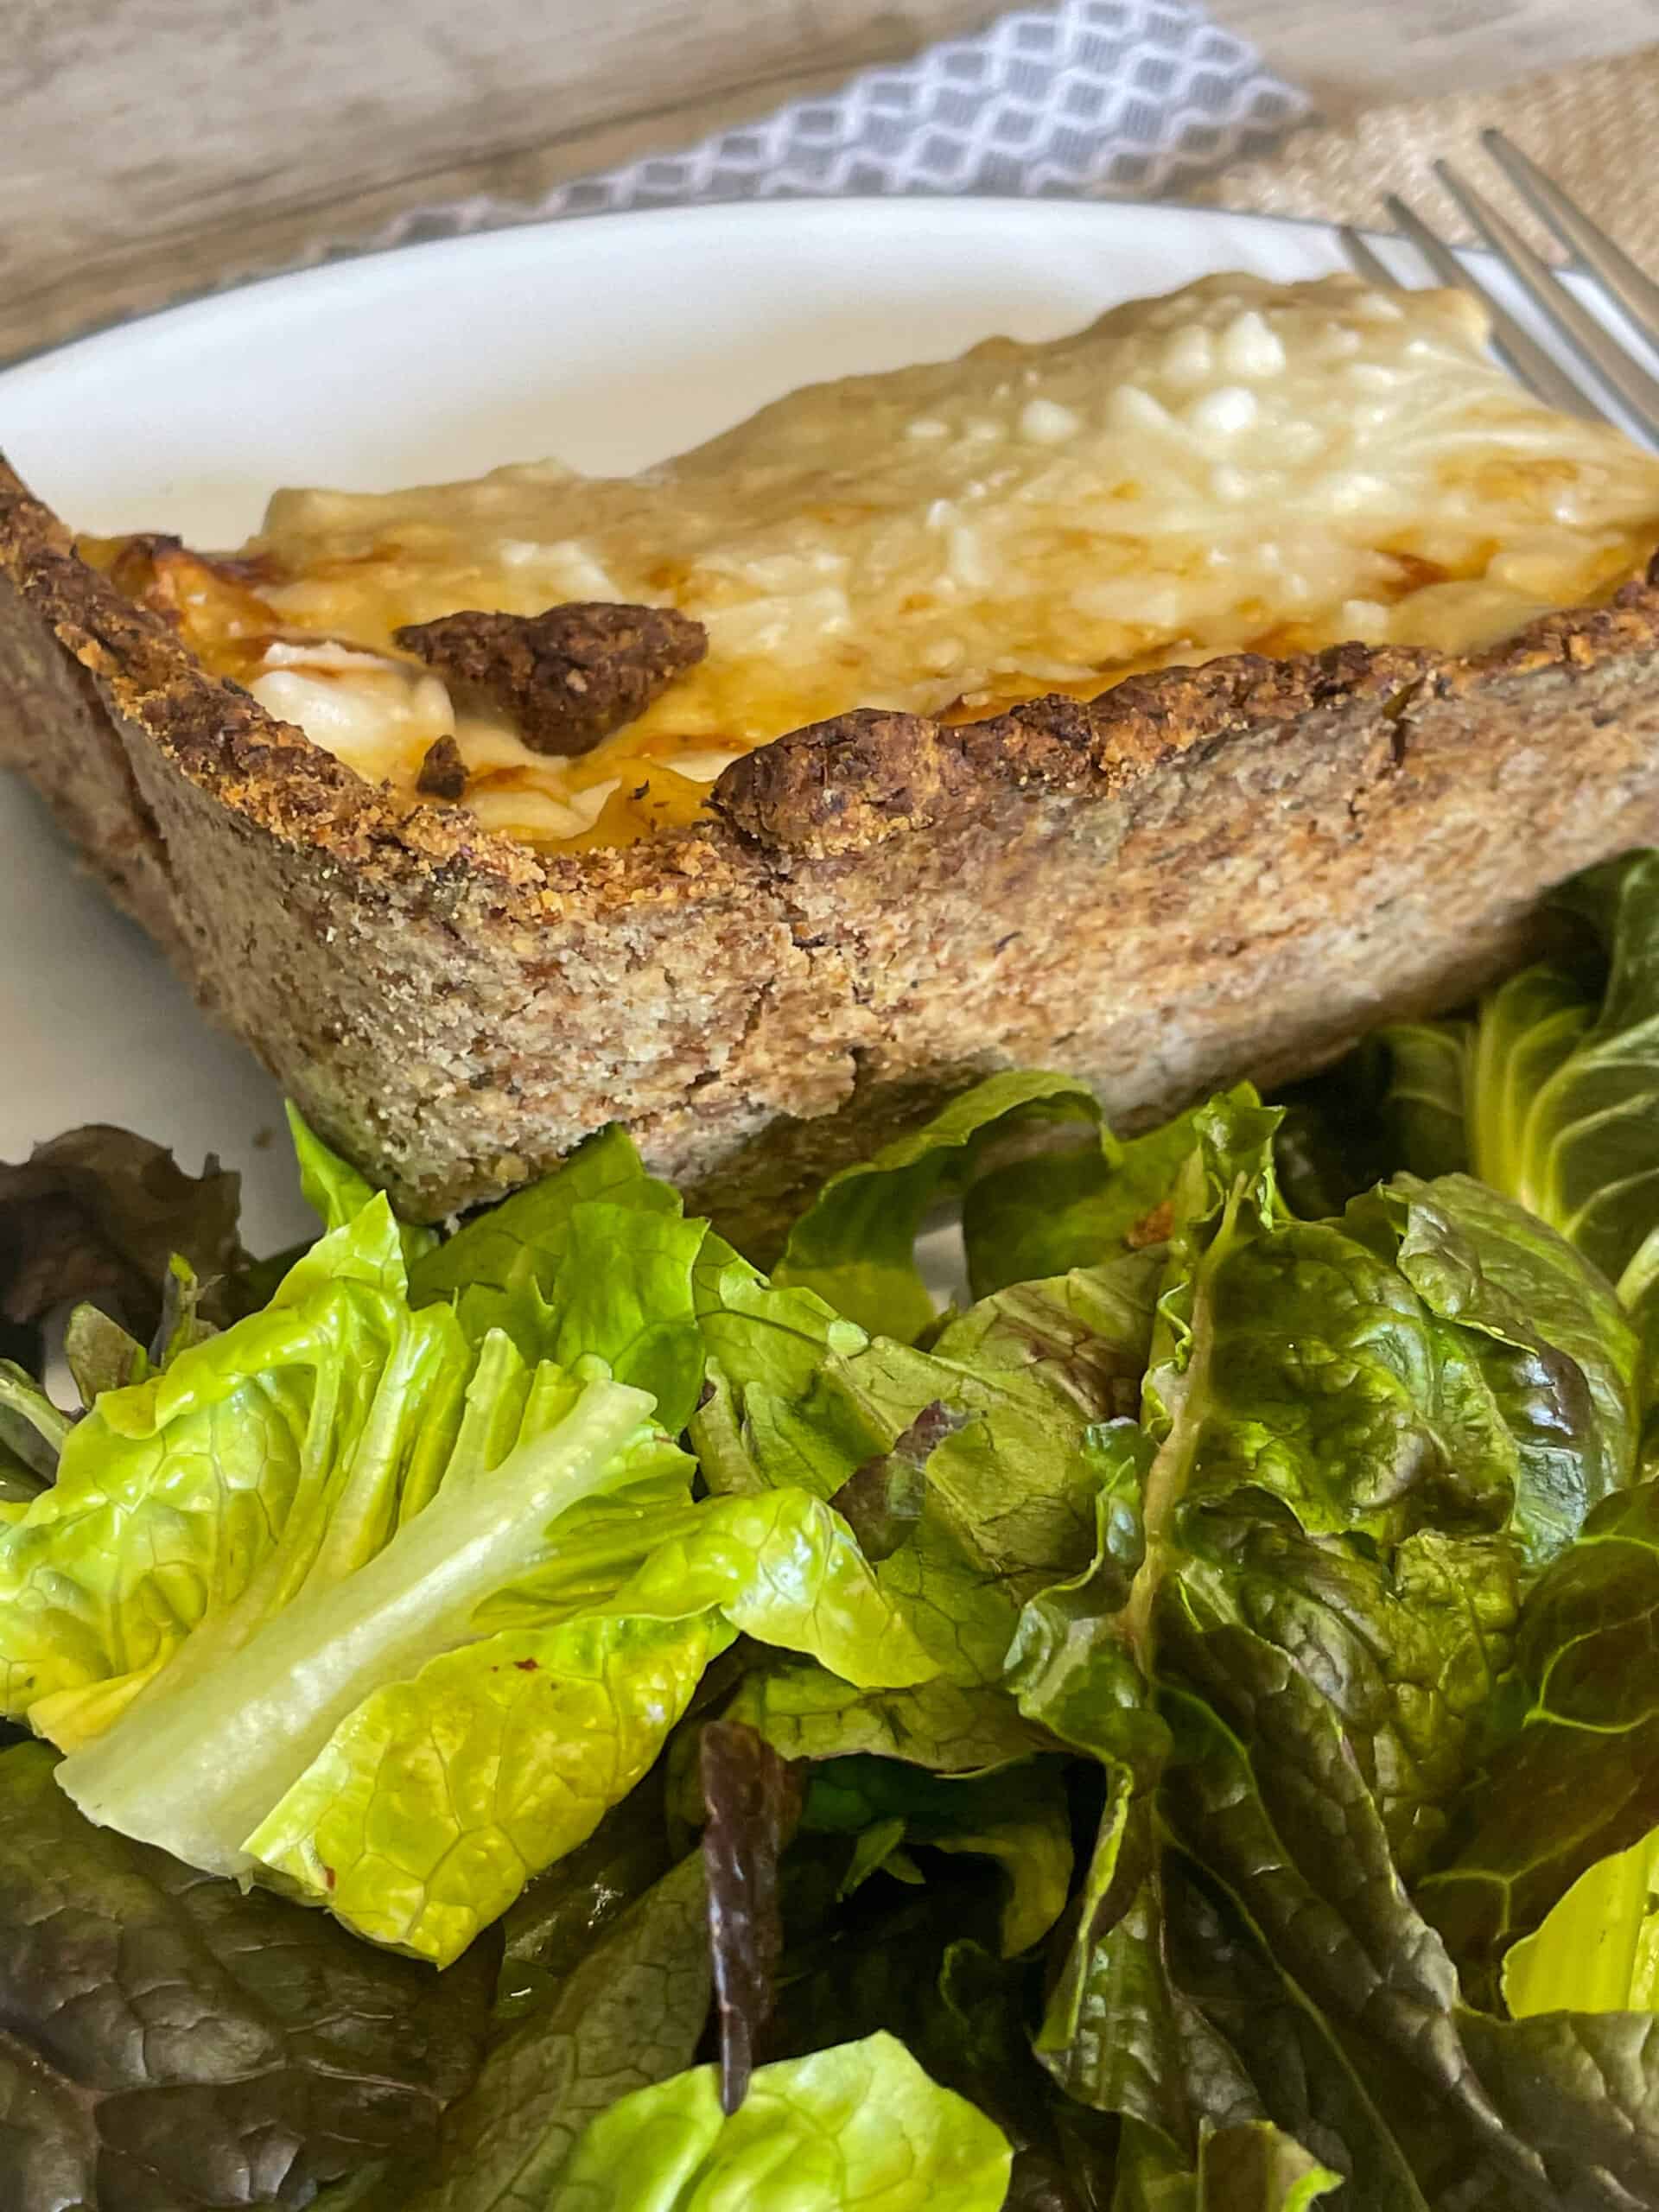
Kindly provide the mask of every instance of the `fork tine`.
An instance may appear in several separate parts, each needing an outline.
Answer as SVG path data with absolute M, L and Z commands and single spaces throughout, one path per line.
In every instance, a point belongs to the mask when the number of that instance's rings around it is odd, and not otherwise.
M 1575 256 L 1605 285 L 1635 326 L 1650 341 L 1659 346 L 1659 286 L 1500 130 L 1493 127 L 1482 132 L 1482 142 L 1519 193 Z
M 1357 274 L 1368 283 L 1391 289 L 1398 289 L 1398 279 L 1375 252 L 1361 232 L 1351 226 L 1343 226 L 1339 232 L 1342 245 Z
M 1605 420 L 1602 412 L 1548 354 L 1522 329 L 1414 212 L 1395 194 L 1386 197 L 1384 206 L 1399 230 L 1408 237 L 1445 283 L 1476 295 L 1491 315 L 1492 346 L 1520 382 L 1547 404 L 1591 421 Z
M 1601 324 L 1581 306 L 1503 214 L 1442 161 L 1434 162 L 1436 172 L 1500 261 L 1510 270 L 1533 301 L 1598 376 L 1637 417 L 1649 437 L 1659 439 L 1659 383 L 1625 353 Z

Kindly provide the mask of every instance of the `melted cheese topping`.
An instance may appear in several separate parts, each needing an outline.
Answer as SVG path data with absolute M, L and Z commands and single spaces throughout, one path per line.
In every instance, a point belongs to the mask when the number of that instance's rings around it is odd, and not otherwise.
M 1601 595 L 1631 572 L 1659 538 L 1659 463 L 1609 429 L 1544 410 L 1486 357 L 1480 312 L 1457 292 L 1377 292 L 1344 277 L 1286 288 L 1234 275 L 1113 310 L 1078 334 L 1040 346 L 993 340 L 958 359 L 803 389 L 693 452 L 629 479 L 590 479 L 551 461 L 388 496 L 282 491 L 243 556 L 167 582 L 175 617 L 210 661 L 366 776 L 409 794 L 432 741 L 454 734 L 471 774 L 466 803 L 492 827 L 539 842 L 617 842 L 696 810 L 728 760 L 798 726 L 861 705 L 973 716 L 1057 689 L 1092 696 L 1126 673 L 1246 647 L 1281 653 L 1355 639 L 1467 648 L 1497 639 L 1539 612 Z M 628 728 L 573 761 L 530 753 L 505 723 L 456 715 L 443 683 L 391 645 L 393 629 L 467 607 L 533 613 L 564 601 L 595 599 L 674 605 L 707 626 L 709 653 Z

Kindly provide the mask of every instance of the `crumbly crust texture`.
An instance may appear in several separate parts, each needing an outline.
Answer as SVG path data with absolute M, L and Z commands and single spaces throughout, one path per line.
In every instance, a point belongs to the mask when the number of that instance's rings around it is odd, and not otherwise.
M 1382 1018 L 1453 1005 L 1538 942 L 1541 894 L 1586 864 L 1659 836 L 1659 587 L 1633 583 L 1608 605 L 1546 617 L 1496 650 L 1465 657 L 1353 645 L 1284 662 L 1243 656 L 1127 681 L 1090 704 L 1057 697 L 963 727 L 870 711 L 795 733 L 728 767 L 703 821 L 624 849 L 550 856 L 493 835 L 451 804 L 404 809 L 195 661 L 167 626 L 75 559 L 66 529 L 0 465 L 0 756 L 33 779 L 120 901 L 151 927 L 210 1007 L 251 1046 L 315 1123 L 418 1217 L 435 1218 L 542 1173 L 607 1120 L 626 1120 L 646 1157 L 763 1254 L 810 1183 L 982 1073 L 1014 1064 L 1054 1065 L 1086 1076 L 1127 1128 L 1241 1076 L 1271 1083 L 1330 1059 Z

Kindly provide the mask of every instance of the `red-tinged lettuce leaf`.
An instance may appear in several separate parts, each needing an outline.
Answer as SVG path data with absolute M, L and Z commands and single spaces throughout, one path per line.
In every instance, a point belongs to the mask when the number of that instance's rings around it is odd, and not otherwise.
M 1516 1722 L 1452 1808 L 1450 1829 L 1433 1870 L 1418 1886 L 1419 1902 L 1458 1957 L 1472 1992 L 1495 2003 L 1501 1961 L 1510 1945 L 1535 1929 L 1576 1879 L 1599 1860 L 1637 1843 L 1659 1823 L 1659 1487 L 1647 1483 L 1609 1500 L 1586 1522 L 1581 1539 L 1536 1583 L 1522 1611 L 1514 1678 L 1504 1688 Z
M 708 2018 L 711 1991 L 702 1862 L 695 1853 L 659 1880 L 610 1926 L 543 2008 L 520 2020 L 491 2048 L 474 2088 L 445 2114 L 440 2153 L 429 2165 L 395 2168 L 371 2202 L 374 2212 L 543 2212 L 563 2202 L 558 2177 L 588 2123 L 623 2097 L 678 2073 L 692 2063 Z
M 500 2026 L 542 2009 L 620 1916 L 670 1870 L 671 1858 L 660 1766 L 606 1816 L 588 1840 L 531 1881 L 501 1922 L 504 1955 L 495 2018 Z
M 1610 1282 L 1577 1249 L 1510 1198 L 1465 1175 L 1452 1174 L 1428 1183 L 1407 1174 L 1350 1207 L 1347 1219 L 1356 1233 L 1392 1248 L 1397 1268 L 1435 1315 L 1465 1331 L 1520 1451 L 1520 1473 L 1512 1523 L 1531 1562 L 1541 1565 L 1573 1540 L 1590 1508 L 1632 1480 L 1637 1456 L 1638 1342 Z
M 701 1841 L 708 1895 L 709 1942 L 721 2037 L 721 2102 L 728 2116 L 741 2106 L 754 2065 L 758 2042 L 771 2016 L 785 1938 L 779 1882 L 779 1860 L 800 1815 L 801 1778 L 753 1727 L 729 1720 L 705 1724 L 699 1741 L 699 1777 L 707 1818 Z
M 874 1456 L 855 1471 L 829 1501 L 852 1529 L 867 1559 L 877 1564 L 893 1556 L 918 1529 L 926 1501 L 926 1460 L 943 1440 L 965 1425 L 967 1418 L 935 1402 L 924 1408 L 886 1452 Z
M 1106 1430 L 1099 1542 L 1093 1567 L 1026 1607 L 1010 1678 L 1027 1717 L 1102 1759 L 1110 1787 L 1074 1936 L 1052 1993 L 1036 2048 L 1067 2094 L 1120 2118 L 1129 2149 L 1123 2202 L 1193 2202 L 1205 2145 L 1218 2133 L 1271 2123 L 1321 2170 L 1376 2182 L 1371 2203 L 1415 2210 L 1421 2160 L 1491 2174 L 1499 2191 L 1541 2190 L 1551 2178 L 1541 2158 L 1513 2142 L 1461 2040 L 1460 1992 L 1451 1959 L 1407 1899 L 1395 1850 L 1421 1863 L 1438 1838 L 1440 1804 L 1465 1773 L 1513 1630 L 1519 1559 L 1503 1522 L 1516 1494 L 1507 1430 L 1468 1349 L 1376 1252 L 1332 1226 L 1287 1220 L 1268 1166 L 1272 1116 L 1217 1112 L 1197 1119 L 1201 1147 L 1183 1182 L 1147 1389 L 1146 1433 Z M 1256 1973 L 1307 2016 L 1297 2056 L 1309 2089 L 1289 2108 L 1252 2044 L 1249 2006 L 1206 2010 L 1192 1961 L 1176 1958 L 1176 1844 L 1217 1878 L 1268 1963 Z M 1408 2088 L 1378 2110 L 1370 2077 L 1395 2069 Z M 1490 1473 L 1469 1479 L 1469 1438 L 1488 1451 Z
M 1331 1712 L 1286 1660 L 1225 1631 L 1216 1671 L 1234 1686 L 1227 1715 L 1196 1699 L 1170 1700 L 1177 1743 L 1164 1799 L 1176 1835 L 1229 1891 L 1294 1990 L 1363 2056 L 1364 2077 L 1434 2203 L 1531 2203 L 1581 2212 L 1620 2212 L 1659 2200 L 1659 2037 L 1652 2014 L 1549 2014 L 1513 2022 L 1469 2007 L 1445 1944 L 1410 1902 L 1389 1852 L 1380 1817 Z
M 36 1147 L 27 1162 L 0 1166 L 0 1322 L 27 1330 L 56 1307 L 86 1299 L 146 1342 L 160 1320 L 170 1261 L 176 1253 L 186 1259 L 201 1281 L 204 1317 L 216 1323 L 231 1319 L 234 1309 L 233 1279 L 246 1262 L 238 1236 L 239 1178 L 209 1158 L 200 1178 L 185 1173 L 167 1148 L 118 1128 L 93 1125 L 70 1131 Z
M 488 1945 L 444 1975 L 359 1943 L 321 1914 L 211 1878 L 84 1821 L 54 1784 L 51 1754 L 26 1745 L 0 1754 L 0 2136 L 7 2212 L 168 2212 L 308 2204 L 317 2188 L 394 2152 L 435 2145 L 442 2107 L 467 2088 L 477 2069 L 495 1974 Z

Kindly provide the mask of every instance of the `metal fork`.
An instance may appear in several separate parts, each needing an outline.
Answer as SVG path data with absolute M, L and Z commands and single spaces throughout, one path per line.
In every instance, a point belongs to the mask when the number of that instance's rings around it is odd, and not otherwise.
M 1491 316 L 1492 346 L 1519 381 L 1550 406 L 1591 419 L 1607 418 L 1613 411 L 1594 391 L 1610 394 L 1652 444 L 1659 445 L 1659 383 L 1535 251 L 1498 208 L 1442 160 L 1433 168 L 1491 253 L 1515 279 L 1548 327 L 1591 373 L 1588 391 L 1521 326 L 1471 270 L 1398 195 L 1387 195 L 1384 207 L 1396 226 L 1442 281 L 1476 296 Z M 1523 199 L 1559 238 L 1643 340 L 1659 351 L 1659 287 L 1500 130 L 1489 128 L 1481 141 Z M 1357 229 L 1344 227 L 1342 243 L 1357 271 L 1369 281 L 1393 287 L 1400 282 Z

